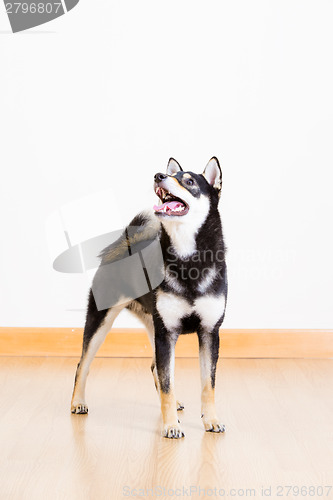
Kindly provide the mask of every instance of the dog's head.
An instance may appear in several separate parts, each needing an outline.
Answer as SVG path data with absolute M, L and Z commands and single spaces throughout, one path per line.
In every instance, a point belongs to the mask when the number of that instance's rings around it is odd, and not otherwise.
M 184 172 L 179 164 L 175 159 L 171 158 L 168 163 L 166 174 L 161 173 L 157 173 L 154 178 L 154 189 L 160 201 L 159 205 L 154 206 L 155 215 L 161 218 L 163 222 L 169 220 L 181 222 L 186 220 L 199 218 L 201 220 L 206 218 L 211 207 L 217 206 L 221 191 L 222 183 L 222 173 L 217 157 L 212 157 L 202 174 L 196 174 L 190 171 Z

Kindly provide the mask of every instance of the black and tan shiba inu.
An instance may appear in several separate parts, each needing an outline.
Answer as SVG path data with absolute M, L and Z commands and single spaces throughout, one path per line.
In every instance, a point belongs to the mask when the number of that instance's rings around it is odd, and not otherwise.
M 139 214 L 125 230 L 120 238 L 101 253 L 101 264 L 95 276 L 90 293 L 84 333 L 82 355 L 77 369 L 71 407 L 72 413 L 82 414 L 89 412 L 85 400 L 85 386 L 90 364 L 120 311 L 125 307 L 139 317 L 147 329 L 154 354 L 151 368 L 160 398 L 163 421 L 163 436 L 170 438 L 180 438 L 184 436 L 177 417 L 177 411 L 184 408 L 176 399 L 174 389 L 175 344 L 179 335 L 196 332 L 198 336 L 202 386 L 201 399 L 201 409 L 205 431 L 224 432 L 224 427 L 216 414 L 214 394 L 216 366 L 219 353 L 219 330 L 224 318 L 227 295 L 227 280 L 224 243 L 218 205 L 222 184 L 222 174 L 217 158 L 213 157 L 201 175 L 189 171 L 185 173 L 175 159 L 170 159 L 167 168 L 167 174 L 157 173 L 154 178 L 154 188 L 160 202 L 152 211 Z M 147 292 L 141 285 L 141 276 L 134 271 L 127 272 L 129 264 L 124 265 L 124 259 L 133 263 L 136 258 L 147 279 L 148 287 Z

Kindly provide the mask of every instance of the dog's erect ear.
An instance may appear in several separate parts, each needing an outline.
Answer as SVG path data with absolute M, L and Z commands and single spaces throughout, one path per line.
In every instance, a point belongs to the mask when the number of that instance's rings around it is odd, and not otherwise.
M 222 172 L 219 163 L 218 159 L 216 157 L 212 157 L 206 166 L 204 171 L 203 174 L 209 184 L 211 185 L 220 193 L 222 185 Z
M 182 171 L 182 169 L 178 162 L 173 158 L 170 158 L 167 167 L 167 172 L 165 172 L 169 175 L 172 175 L 180 171 Z

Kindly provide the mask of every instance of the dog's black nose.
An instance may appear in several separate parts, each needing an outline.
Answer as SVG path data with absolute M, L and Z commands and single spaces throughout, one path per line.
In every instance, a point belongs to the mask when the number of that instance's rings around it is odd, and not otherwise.
M 167 175 L 166 175 L 162 173 L 158 173 L 156 174 L 155 174 L 154 178 L 155 182 L 160 182 L 167 178 Z

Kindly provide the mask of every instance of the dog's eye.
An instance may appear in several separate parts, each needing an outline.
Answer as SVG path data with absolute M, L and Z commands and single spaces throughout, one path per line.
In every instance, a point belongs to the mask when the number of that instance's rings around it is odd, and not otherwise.
M 187 179 L 186 182 L 187 185 L 192 186 L 194 183 L 193 179 Z

